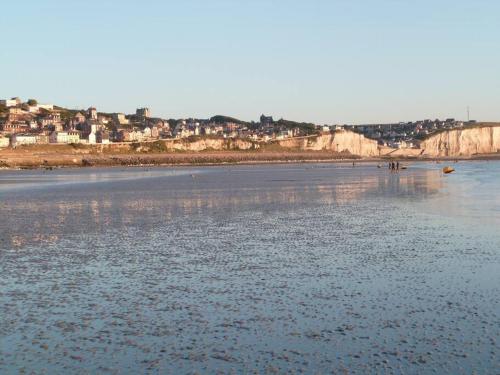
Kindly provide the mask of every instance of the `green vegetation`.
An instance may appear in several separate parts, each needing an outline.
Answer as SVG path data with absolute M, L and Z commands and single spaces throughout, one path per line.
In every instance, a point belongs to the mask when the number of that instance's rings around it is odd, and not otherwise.
M 210 122 L 213 122 L 217 124 L 223 124 L 227 122 L 242 125 L 247 125 L 247 126 L 251 123 L 244 121 L 232 117 L 221 115 L 217 115 L 210 118 Z
M 168 149 L 165 144 L 165 142 L 159 141 L 155 141 L 157 142 L 149 143 L 148 146 L 149 147 L 151 152 L 159 152 L 157 153 L 163 152 L 167 152 L 168 150 Z
M 62 121 L 66 121 L 72 119 L 78 112 L 85 113 L 85 111 L 83 110 L 69 109 L 57 106 L 54 106 L 54 110 L 60 112 Z M 50 113 L 50 111 L 47 111 L 43 109 L 41 109 L 41 113 Z
M 279 120 L 274 122 L 274 126 L 275 125 L 289 129 L 299 128 L 304 135 L 313 135 L 318 133 L 318 132 L 315 125 L 311 123 L 309 123 L 301 122 L 301 123 L 293 121 L 281 119 Z
M 156 141 L 154 142 L 143 143 L 137 142 L 132 142 L 130 145 L 130 149 L 134 152 L 155 153 L 160 153 L 167 152 L 168 150 L 167 145 L 166 147 L 165 142 L 161 141 Z
M 131 150 L 136 151 L 141 147 L 141 144 L 138 142 L 132 142 L 130 145 Z
M 31 106 L 36 106 L 38 104 L 37 100 L 33 99 L 28 99 L 27 104 Z
M 8 112 L 8 108 L 4 105 L 0 105 L 0 117 L 4 117 L 3 116 L 7 115 Z

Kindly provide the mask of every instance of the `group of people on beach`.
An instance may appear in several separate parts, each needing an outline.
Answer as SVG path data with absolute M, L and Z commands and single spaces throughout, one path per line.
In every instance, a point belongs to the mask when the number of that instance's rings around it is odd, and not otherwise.
M 397 162 L 391 161 L 393 162 L 389 162 L 389 169 L 392 173 L 393 172 L 399 171 L 400 167 L 400 163 L 398 162 Z

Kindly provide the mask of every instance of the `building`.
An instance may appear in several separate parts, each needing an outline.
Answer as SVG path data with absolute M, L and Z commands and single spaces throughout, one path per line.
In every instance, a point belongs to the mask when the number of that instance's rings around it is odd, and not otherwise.
M 14 115 L 22 115 L 26 113 L 22 108 L 14 107 L 9 107 L 8 113 Z
M 126 118 L 125 114 L 121 113 L 114 113 L 113 116 L 113 120 L 117 123 L 121 125 L 124 125 L 129 124 L 129 120 Z
M 39 117 L 39 122 L 41 127 L 44 128 L 53 127 L 53 129 L 58 131 L 63 129 L 62 128 L 61 116 L 59 112 L 55 112 Z
M 95 107 L 90 107 L 87 111 L 87 117 L 88 119 L 97 121 L 98 120 L 98 116 L 97 111 Z
M 151 113 L 149 108 L 138 108 L 136 111 L 136 116 L 140 119 L 144 119 L 149 118 L 151 117 Z
M 274 123 L 273 117 L 271 116 L 265 116 L 263 113 L 260 118 L 260 121 L 261 125 L 270 125 Z
M 151 126 L 151 137 L 154 138 L 159 138 L 160 134 L 159 128 L 157 126 L 153 126 L 152 128 Z
M 104 125 L 96 120 L 92 120 L 88 119 L 84 123 L 79 125 L 78 128 L 80 130 L 84 133 L 86 134 L 91 133 L 97 133 L 97 131 L 104 129 Z
M 43 133 L 39 134 L 35 134 L 36 140 L 36 144 L 48 144 L 49 142 L 49 136 L 46 134 Z
M 79 112 L 75 114 L 72 120 L 72 125 L 75 127 L 79 125 L 84 123 L 86 120 L 85 116 L 81 113 Z
M 22 104 L 22 102 L 20 98 L 17 97 L 13 98 L 4 100 L 0 100 L 0 105 L 3 105 L 7 107 L 14 107 Z
M 35 114 L 38 114 L 40 111 L 40 107 L 39 109 L 38 105 L 28 105 L 28 112 Z
M 96 133 L 92 132 L 88 135 L 88 143 L 91 144 L 96 144 L 97 142 L 97 140 Z
M 5 148 L 9 146 L 10 142 L 9 138 L 5 137 L 1 137 L 0 135 L 0 148 Z
M 52 104 L 39 104 L 37 105 L 39 109 L 43 109 L 48 111 L 52 111 L 54 109 L 54 105 Z
M 2 105 L 6 107 L 15 107 L 17 105 L 15 100 L 9 99 L 5 100 L 0 100 L 0 105 Z
M 6 133 L 12 134 L 17 133 L 21 134 L 26 132 L 30 129 L 29 125 L 25 122 L 21 121 L 7 121 L 2 125 L 1 129 Z
M 79 143 L 80 141 L 80 133 L 77 131 L 66 131 L 68 132 L 62 131 L 53 131 L 49 136 L 49 143 L 66 144 Z
M 144 136 L 142 132 L 136 129 L 132 130 L 122 129 L 117 133 L 116 138 L 118 142 L 139 142 L 143 141 Z
M 96 132 L 96 139 L 97 143 L 104 144 L 109 144 L 110 142 L 110 137 L 109 132 L 103 130 Z
M 101 124 L 105 125 L 109 123 L 110 122 L 110 118 L 107 116 L 100 114 L 98 116 L 98 122 Z
M 32 145 L 37 143 L 36 135 L 30 134 L 15 134 L 11 136 L 11 146 L 15 148 L 16 147 L 26 145 Z

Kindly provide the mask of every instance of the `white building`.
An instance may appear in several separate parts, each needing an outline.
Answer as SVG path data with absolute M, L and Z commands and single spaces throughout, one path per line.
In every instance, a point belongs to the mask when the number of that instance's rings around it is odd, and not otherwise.
M 14 107 L 19 105 L 23 103 L 21 101 L 20 99 L 16 97 L 17 98 L 8 99 L 4 100 L 0 100 L 0 105 L 3 105 L 7 107 Z
M 18 146 L 36 144 L 37 140 L 35 135 L 27 134 L 13 134 L 11 138 L 11 144 L 14 148 Z
M 129 124 L 129 120 L 127 119 L 125 114 L 121 113 L 117 113 L 113 114 L 113 119 L 120 124 L 123 125 Z
M 88 137 L 88 143 L 91 144 L 96 144 L 97 142 L 96 133 L 92 132 L 91 132 Z
M 54 109 L 54 105 L 52 104 L 39 104 L 37 105 L 39 109 L 44 109 L 50 111 L 52 111 Z
M 79 143 L 80 141 L 80 136 L 79 132 L 74 131 L 60 132 L 55 131 L 50 134 L 49 138 L 49 142 L 51 143 L 66 144 Z
M 9 138 L 5 137 L 0 137 L 0 148 L 5 148 L 9 146 L 10 142 Z
M 144 133 L 139 130 L 135 130 L 131 132 L 130 136 L 132 141 L 142 142 L 144 139 Z

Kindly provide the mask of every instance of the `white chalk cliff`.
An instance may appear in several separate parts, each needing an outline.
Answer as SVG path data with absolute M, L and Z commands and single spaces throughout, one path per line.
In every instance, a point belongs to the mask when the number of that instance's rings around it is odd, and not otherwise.
M 471 156 L 477 154 L 488 154 L 500 152 L 500 125 L 496 126 L 489 126 L 485 125 L 471 128 L 455 129 L 432 135 L 421 143 L 420 147 L 424 156 L 443 157 L 452 157 Z
M 320 151 L 322 150 L 336 152 L 346 152 L 355 155 L 366 157 L 379 156 L 379 151 L 377 141 L 367 138 L 360 134 L 350 131 L 344 130 L 340 130 L 330 133 L 324 133 L 315 137 L 293 138 L 283 140 L 278 142 L 281 147 L 288 148 L 297 148 L 303 150 Z

